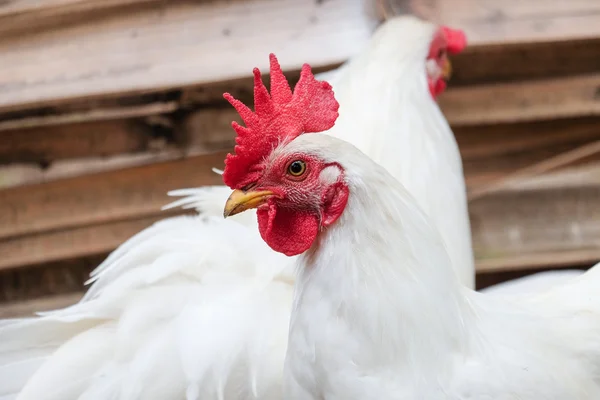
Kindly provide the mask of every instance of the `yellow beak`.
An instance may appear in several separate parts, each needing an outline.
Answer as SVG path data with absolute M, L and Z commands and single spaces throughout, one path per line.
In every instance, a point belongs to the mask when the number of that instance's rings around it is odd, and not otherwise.
M 447 57 L 446 59 L 443 66 L 442 73 L 442 77 L 447 81 L 451 78 L 452 72 L 452 66 L 450 61 Z
M 240 213 L 249 209 L 256 208 L 265 203 L 274 193 L 268 190 L 262 191 L 251 191 L 245 192 L 241 190 L 234 190 L 231 194 L 226 202 L 224 210 L 224 218 Z

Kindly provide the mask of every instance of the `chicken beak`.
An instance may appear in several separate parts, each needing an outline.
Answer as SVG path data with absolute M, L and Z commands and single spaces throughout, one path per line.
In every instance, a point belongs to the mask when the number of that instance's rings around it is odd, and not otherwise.
M 249 191 L 245 192 L 241 190 L 234 190 L 231 194 L 226 202 L 224 209 L 224 217 L 226 218 L 250 209 L 256 208 L 265 203 L 274 193 L 268 190 L 260 191 Z
M 442 71 L 442 76 L 445 81 L 447 81 L 451 78 L 452 72 L 452 66 L 450 61 L 447 57 L 444 63 Z

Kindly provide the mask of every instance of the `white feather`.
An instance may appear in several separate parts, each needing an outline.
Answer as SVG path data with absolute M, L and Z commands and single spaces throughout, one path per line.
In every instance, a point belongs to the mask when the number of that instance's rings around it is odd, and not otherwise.
M 468 287 L 474 287 L 474 267 L 465 186 L 460 153 L 453 134 L 437 105 L 428 92 L 426 72 L 424 64 L 432 37 L 436 27 L 413 17 L 405 17 L 390 20 L 375 33 L 370 46 L 347 64 L 342 72 L 334 78 L 332 84 L 336 97 L 340 103 L 340 116 L 335 125 L 328 133 L 355 145 L 402 183 L 432 219 L 440 231 L 459 278 Z M 390 38 L 403 38 L 395 46 Z
M 321 232 L 312 248 L 298 259 L 298 276 L 286 359 L 285 398 L 290 400 L 419 399 L 438 400 L 486 399 L 561 400 L 567 399 L 594 400 L 600 398 L 600 309 L 600 266 L 540 294 L 508 297 L 485 295 L 463 287 L 454 274 L 450 259 L 434 223 L 419 207 L 415 198 L 379 166 L 351 145 L 325 135 L 303 135 L 280 149 L 280 157 L 301 152 L 326 163 L 337 162 L 344 168 L 344 179 L 350 190 L 347 206 L 337 222 Z M 372 198 L 378 199 L 378 207 L 373 207 Z
M 574 278 L 583 274 L 585 270 L 557 270 L 553 271 L 546 271 L 533 274 L 520 278 L 500 283 L 481 290 L 482 293 L 505 295 L 517 295 L 529 293 L 543 292 L 551 288 L 568 282 Z

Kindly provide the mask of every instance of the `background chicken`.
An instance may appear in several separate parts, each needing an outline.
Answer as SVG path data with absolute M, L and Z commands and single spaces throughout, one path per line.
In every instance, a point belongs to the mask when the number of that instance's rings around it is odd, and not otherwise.
M 284 395 L 286 399 L 479 399 L 597 399 L 600 395 L 600 339 L 597 334 L 600 326 L 599 268 L 594 268 L 579 279 L 534 297 L 521 296 L 516 302 L 480 294 L 462 286 L 454 274 L 449 256 L 432 220 L 420 209 L 412 195 L 388 173 L 355 147 L 337 138 L 314 132 L 332 125 L 337 117 L 337 105 L 330 85 L 315 81 L 306 65 L 293 96 L 255 96 L 257 115 L 243 115 L 247 128 L 236 126 L 238 138 L 235 154 L 228 156 L 223 180 L 234 190 L 225 206 L 225 217 L 256 207 L 260 235 L 273 250 L 289 255 L 300 255 L 286 360 Z M 310 97 L 311 109 L 305 107 Z

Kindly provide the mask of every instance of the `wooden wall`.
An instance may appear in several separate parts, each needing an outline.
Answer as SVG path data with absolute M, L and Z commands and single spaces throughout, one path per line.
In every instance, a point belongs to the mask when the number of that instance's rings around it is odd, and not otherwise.
M 157 220 L 182 211 L 161 212 L 169 190 L 221 183 L 210 168 L 219 167 L 234 138 L 228 122 L 237 117 L 220 95 L 226 90 L 245 99 L 250 95 L 251 81 L 247 73 L 255 66 L 267 67 L 267 53 L 276 52 L 289 76 L 296 80 L 301 63 L 310 62 L 317 71 L 332 69 L 360 50 L 376 24 L 377 1 L 369 11 L 360 0 L 236 0 L 226 1 L 94 0 L 17 0 L 0 4 L 0 316 L 21 315 L 70 303 L 77 300 L 87 274 L 104 256 L 127 238 Z M 454 77 L 440 104 L 455 133 L 461 150 L 471 199 L 470 210 L 480 286 L 539 269 L 588 266 L 600 259 L 600 163 L 600 3 L 592 0 L 562 1 L 417 0 L 392 2 L 386 12 L 409 11 L 466 30 L 471 47 L 453 59 Z

